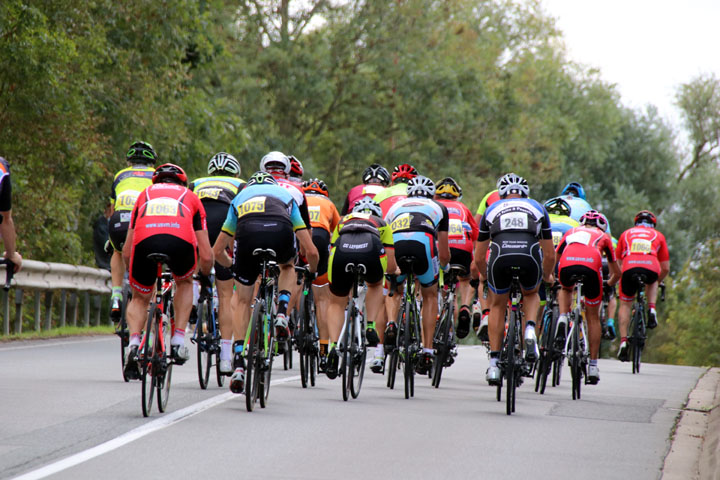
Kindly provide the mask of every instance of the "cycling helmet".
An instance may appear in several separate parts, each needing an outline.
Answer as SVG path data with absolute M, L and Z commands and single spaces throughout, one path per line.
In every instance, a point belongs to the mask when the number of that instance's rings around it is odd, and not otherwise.
M 557 197 L 547 201 L 544 205 L 549 214 L 550 213 L 562 216 L 570 216 L 571 210 L 570 205 L 563 198 Z
M 260 170 L 266 173 L 271 170 L 274 171 L 282 170 L 285 175 L 290 174 L 291 166 L 289 158 L 281 152 L 277 151 L 272 151 L 261 158 L 260 165 Z
M 268 173 L 264 172 L 256 172 L 249 178 L 246 186 L 249 187 L 253 185 L 277 185 L 277 182 L 273 176 Z
M 462 196 L 462 189 L 452 177 L 444 177 L 437 185 L 435 194 L 442 198 L 451 199 L 455 199 L 459 200 Z
M 431 179 L 423 176 L 417 176 L 408 181 L 407 192 L 408 197 L 421 197 L 432 198 L 435 193 L 435 186 Z
M 638 225 L 642 223 L 650 224 L 654 227 L 656 226 L 657 222 L 656 216 L 651 212 L 647 210 L 642 210 L 636 214 L 634 221 L 634 225 Z
M 572 195 L 580 198 L 586 200 L 585 192 L 581 184 L 577 182 L 571 182 L 564 187 L 560 195 Z M 573 190 L 578 193 L 575 195 L 571 193 Z
M 505 198 L 508 194 L 518 194 L 524 197 L 529 197 L 529 187 L 527 181 L 523 178 L 513 173 L 509 173 L 498 179 L 497 186 L 498 192 L 501 198 Z
M 383 218 L 382 210 L 378 204 L 370 197 L 366 196 L 357 201 L 354 205 L 352 211 L 358 213 L 369 213 L 377 216 Z
M 219 152 L 212 157 L 208 165 L 208 174 L 212 175 L 215 174 L 224 174 L 228 176 L 239 176 L 241 172 L 241 168 L 239 163 L 234 156 L 225 152 Z
M 292 177 L 302 178 L 304 171 L 302 163 L 298 159 L 292 155 L 287 155 L 290 162 L 290 170 L 289 175 Z
M 126 155 L 126 159 L 129 163 L 136 164 L 143 164 L 150 165 L 154 164 L 157 159 L 157 154 L 150 144 L 139 140 L 131 145 Z
M 416 177 L 418 174 L 417 170 L 412 165 L 408 164 L 403 164 L 396 166 L 393 170 L 391 178 L 392 182 L 401 181 L 406 183 L 410 180 Z
M 152 177 L 152 183 L 176 183 L 187 187 L 187 176 L 182 168 L 172 163 L 166 163 L 156 168 Z
M 325 196 L 329 196 L 329 192 L 327 186 L 324 181 L 316 178 L 304 182 L 302 187 L 304 192 L 309 193 L 314 193 L 321 194 Z
M 362 177 L 362 181 L 366 184 L 370 183 L 370 181 L 375 180 L 379 181 L 383 186 L 387 186 L 390 182 L 391 178 L 389 172 L 382 166 L 378 164 L 372 164 L 363 171 Z
M 608 224 L 606 217 L 601 213 L 595 210 L 588 210 L 580 219 L 580 224 L 583 225 L 595 226 L 599 228 L 604 232 L 608 231 L 607 230 Z

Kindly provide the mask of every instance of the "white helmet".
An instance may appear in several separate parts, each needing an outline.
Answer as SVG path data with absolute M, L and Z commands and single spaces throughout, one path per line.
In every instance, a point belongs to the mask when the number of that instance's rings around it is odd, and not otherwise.
M 234 156 L 225 152 L 219 152 L 212 157 L 208 165 L 208 174 L 225 173 L 233 176 L 241 174 L 241 168 L 239 163 Z
M 435 193 L 435 185 L 432 180 L 424 176 L 419 175 L 410 180 L 407 185 L 407 195 L 410 197 L 421 197 L 432 198 Z
M 291 167 L 290 161 L 284 153 L 277 151 L 272 151 L 265 155 L 260 162 L 260 170 L 267 173 L 270 170 L 282 170 L 286 175 L 289 174 Z
M 529 187 L 527 181 L 523 178 L 513 173 L 509 173 L 498 179 L 497 186 L 498 192 L 501 198 L 505 198 L 508 194 L 519 194 L 524 197 L 529 197 Z

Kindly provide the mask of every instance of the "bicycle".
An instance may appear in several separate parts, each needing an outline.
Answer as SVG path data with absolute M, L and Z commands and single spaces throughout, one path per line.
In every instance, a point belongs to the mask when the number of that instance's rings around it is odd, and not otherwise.
M 511 307 L 506 313 L 506 322 L 507 328 L 498 362 L 501 373 L 500 381 L 497 387 L 497 401 L 501 400 L 502 395 L 503 379 L 507 381 L 506 394 L 506 414 L 510 415 L 515 412 L 516 390 L 523 382 L 523 376 L 529 374 L 529 368 L 523 357 L 522 326 L 523 313 L 521 309 L 521 303 L 522 297 L 518 267 L 510 267 L 513 272 L 509 298 Z
M 552 373 L 551 385 L 554 387 L 559 384 L 564 354 L 564 344 L 560 345 L 556 343 L 557 322 L 559 315 L 559 308 L 557 298 L 557 294 L 561 286 L 556 282 L 549 290 L 546 299 L 546 304 L 543 313 L 540 329 L 539 347 L 540 353 L 536 369 L 535 386 L 535 391 L 544 395 L 548 376 Z
M 216 380 L 219 388 L 223 386 L 226 374 L 221 373 L 220 366 L 221 337 L 217 317 L 217 312 L 214 304 L 213 285 L 202 285 L 202 280 L 198 304 L 198 316 L 191 342 L 197 346 L 197 356 L 198 378 L 201 389 L 208 389 L 211 366 L 215 366 Z
M 319 361 L 319 349 L 318 342 L 319 340 L 312 289 L 311 288 L 313 276 L 306 267 L 294 267 L 298 273 L 298 283 L 302 282 L 303 286 L 303 298 L 299 305 L 299 311 L 297 315 L 298 320 L 296 326 L 294 338 L 299 356 L 301 379 L 301 384 L 303 388 L 307 388 L 308 384 L 314 387 L 315 385 L 317 370 Z
M 154 300 L 150 303 L 145 331 L 139 350 L 141 354 L 139 360 L 141 371 L 141 396 L 143 417 L 149 416 L 152 407 L 153 397 L 157 392 L 157 406 L 160 413 L 166 410 L 169 397 L 171 383 L 173 362 L 169 353 L 170 340 L 174 327 L 174 319 L 172 313 L 172 298 L 174 285 L 171 273 L 163 273 L 163 264 L 168 264 L 169 256 L 158 253 L 152 253 L 147 256 L 148 260 L 157 263 L 157 276 Z
M 359 395 L 364 375 L 366 356 L 367 352 L 365 334 L 366 322 L 358 301 L 358 287 L 367 270 L 365 264 L 358 264 L 348 263 L 345 267 L 345 271 L 353 277 L 352 294 L 347 307 L 345 321 L 340 334 L 338 349 L 342 357 L 340 372 L 342 379 L 342 393 L 344 402 L 351 398 L 356 399 Z
M 129 378 L 125 375 L 125 353 L 129 343 L 129 331 L 126 319 L 126 308 L 131 296 L 131 292 L 126 272 L 123 280 L 122 293 L 121 310 L 120 319 L 115 330 L 115 334 L 120 338 L 120 347 L 122 375 L 125 382 L 129 382 Z
M 0 265 L 6 265 L 6 279 L 3 288 L 6 292 L 10 290 L 11 281 L 14 275 L 14 269 L 15 263 L 8 259 L 2 258 L 0 261 Z
M 277 291 L 277 283 L 279 275 L 279 266 L 275 260 L 276 252 L 271 249 L 258 249 L 253 250 L 253 256 L 259 257 L 261 264 L 261 274 L 259 286 L 254 304 L 252 317 L 247 331 L 244 351 L 246 364 L 245 373 L 245 387 L 246 407 L 248 412 L 252 412 L 255 404 L 259 401 L 261 408 L 265 408 L 269 395 L 273 359 L 276 348 L 276 340 L 274 323 Z
M 435 357 L 432 370 L 432 386 L 438 389 L 441 380 L 443 369 L 451 366 L 456 355 L 453 329 L 455 304 L 456 300 L 456 289 L 458 277 L 466 275 L 467 271 L 464 266 L 460 265 L 452 264 L 449 271 L 443 274 L 444 280 L 444 284 L 447 288 L 447 292 L 441 307 L 440 312 L 439 319 L 436 325 L 433 340 L 433 347 L 435 350 Z
M 582 306 L 584 298 L 582 291 L 583 282 L 582 277 L 574 276 L 570 277 L 570 282 L 575 282 L 574 293 L 574 298 L 575 304 L 568 317 L 570 328 L 566 343 L 566 354 L 571 373 L 572 383 L 572 400 L 581 399 L 581 380 L 584 378 L 587 384 L 587 370 L 589 354 L 586 338 L 587 331 L 584 317 L 582 313 Z

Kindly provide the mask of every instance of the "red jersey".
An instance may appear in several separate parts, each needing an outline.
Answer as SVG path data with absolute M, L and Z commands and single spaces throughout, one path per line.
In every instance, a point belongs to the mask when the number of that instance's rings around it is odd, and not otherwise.
M 602 268 L 602 253 L 606 254 L 609 262 L 614 262 L 616 259 L 610 235 L 595 227 L 578 226 L 567 231 L 562 238 L 557 248 L 557 253 L 560 258 L 559 263 L 559 269 L 574 265 L 580 265 L 588 267 L 599 272 Z
M 351 211 L 357 201 L 367 196 L 367 197 L 374 198 L 377 194 L 385 189 L 384 186 L 376 184 L 362 184 L 354 187 L 350 190 L 346 198 L 342 214 L 345 215 Z
M 449 216 L 449 227 L 448 231 L 449 247 L 473 253 L 474 243 L 478 237 L 478 227 L 471 212 L 463 203 L 453 200 L 438 198 L 436 201 L 447 208 Z
M 207 230 L 206 214 L 203 205 L 195 194 L 185 187 L 171 183 L 158 183 L 147 187 L 139 196 L 132 211 L 130 225 L 134 230 L 133 247 L 146 238 L 159 234 L 168 234 L 177 237 L 197 246 L 195 230 Z
M 622 271 L 637 267 L 645 268 L 659 274 L 660 270 L 660 262 L 669 261 L 669 254 L 666 240 L 663 234 L 651 227 L 643 226 L 636 226 L 623 232 L 619 238 L 616 250 L 617 256 L 622 262 Z

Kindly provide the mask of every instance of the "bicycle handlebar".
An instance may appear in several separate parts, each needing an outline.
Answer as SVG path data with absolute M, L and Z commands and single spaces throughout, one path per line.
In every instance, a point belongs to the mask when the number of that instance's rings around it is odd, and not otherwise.
M 6 258 L 2 258 L 4 259 L 0 259 L 0 264 L 6 265 L 6 279 L 5 283 L 3 287 L 5 291 L 8 291 L 10 288 L 11 281 L 14 275 L 14 271 L 15 263 L 10 260 Z

